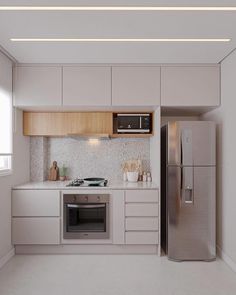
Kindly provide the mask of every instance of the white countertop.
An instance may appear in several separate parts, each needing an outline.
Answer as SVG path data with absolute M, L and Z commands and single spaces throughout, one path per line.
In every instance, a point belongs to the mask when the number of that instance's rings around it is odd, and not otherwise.
M 31 182 L 20 185 L 13 187 L 13 189 L 18 190 L 29 190 L 33 189 L 48 190 L 71 190 L 90 189 L 95 190 L 99 189 L 106 190 L 114 190 L 141 189 L 156 189 L 160 188 L 154 183 L 150 182 L 138 182 L 134 183 L 128 182 L 120 182 L 108 183 L 108 187 L 100 186 L 92 186 L 88 187 L 84 186 L 76 187 L 69 187 L 65 186 L 71 181 L 45 181 L 41 182 Z

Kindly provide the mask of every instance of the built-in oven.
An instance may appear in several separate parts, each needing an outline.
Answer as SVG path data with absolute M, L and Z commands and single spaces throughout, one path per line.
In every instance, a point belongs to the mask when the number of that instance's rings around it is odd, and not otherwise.
M 64 194 L 63 199 L 63 235 L 64 239 L 109 239 L 109 194 L 68 194 Z

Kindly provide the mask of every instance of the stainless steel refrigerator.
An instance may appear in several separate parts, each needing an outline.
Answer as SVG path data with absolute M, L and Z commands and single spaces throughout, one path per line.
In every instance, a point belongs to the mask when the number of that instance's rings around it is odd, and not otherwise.
M 161 208 L 161 227 L 162 247 L 166 252 L 169 259 L 177 261 L 190 260 L 212 260 L 216 258 L 215 225 L 215 211 L 216 203 L 215 199 L 216 173 L 216 131 L 214 122 L 198 121 L 173 121 L 163 126 L 161 130 Z

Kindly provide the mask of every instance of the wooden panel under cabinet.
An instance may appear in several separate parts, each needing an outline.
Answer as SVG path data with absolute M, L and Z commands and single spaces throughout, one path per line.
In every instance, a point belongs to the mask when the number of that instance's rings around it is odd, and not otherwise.
M 112 112 L 86 112 L 74 113 L 68 112 L 46 113 L 24 112 L 24 135 L 35 136 L 67 136 L 73 134 L 112 134 Z
M 68 106 L 111 106 L 111 67 L 105 66 L 64 66 L 63 69 L 63 105 Z
M 30 106 L 61 106 L 62 100 L 62 70 L 60 66 L 17 66 L 14 70 L 14 105 L 19 107 Z
M 35 244 L 60 244 L 60 218 L 52 217 L 33 217 L 35 218 L 27 217 L 25 218 L 21 217 L 19 218 L 12 218 L 12 240 L 13 244 L 26 244 L 30 245 Z
M 165 66 L 161 68 L 161 105 L 169 107 L 173 106 L 177 107 L 200 106 L 216 106 L 220 105 L 220 68 L 217 64 L 217 66 Z

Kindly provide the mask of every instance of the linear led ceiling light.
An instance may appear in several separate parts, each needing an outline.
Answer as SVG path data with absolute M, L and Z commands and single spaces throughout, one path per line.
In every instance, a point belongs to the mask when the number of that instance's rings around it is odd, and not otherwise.
M 155 6 L 0 6 L 0 11 L 236 11 L 236 6 L 171 6 L 167 7 Z
M 10 40 L 14 42 L 228 42 L 232 40 L 229 38 L 11 38 Z

